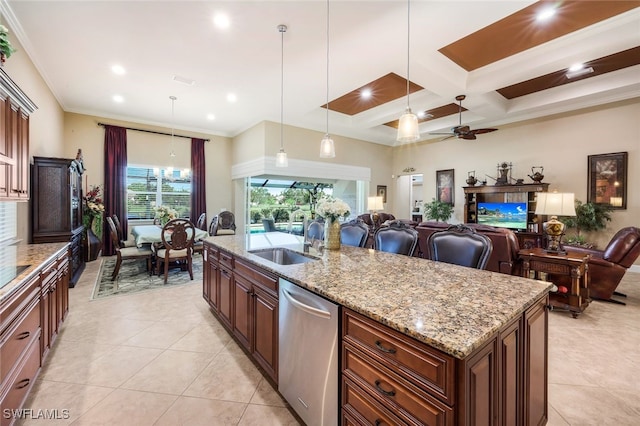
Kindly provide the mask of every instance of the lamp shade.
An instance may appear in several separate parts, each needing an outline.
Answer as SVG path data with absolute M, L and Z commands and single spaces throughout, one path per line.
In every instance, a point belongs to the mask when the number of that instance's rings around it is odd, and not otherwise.
M 575 205 L 575 198 L 573 193 L 561 193 L 555 192 L 549 193 L 542 192 L 537 194 L 537 200 L 535 214 L 540 215 L 565 216 L 576 216 Z
M 418 119 L 416 115 L 412 113 L 411 109 L 407 107 L 406 111 L 400 118 L 398 124 L 397 141 L 402 142 L 413 142 L 417 141 L 420 137 L 419 130 L 419 126 Z
M 371 210 L 381 210 L 384 208 L 383 203 L 383 197 L 377 196 L 373 196 L 375 197 L 368 197 L 368 209 Z
M 333 139 L 332 139 L 327 132 L 321 142 L 320 151 L 320 158 L 333 158 L 336 156 L 335 151 L 335 147 Z
M 288 160 L 286 152 L 281 147 L 281 149 L 276 155 L 276 167 L 288 167 Z

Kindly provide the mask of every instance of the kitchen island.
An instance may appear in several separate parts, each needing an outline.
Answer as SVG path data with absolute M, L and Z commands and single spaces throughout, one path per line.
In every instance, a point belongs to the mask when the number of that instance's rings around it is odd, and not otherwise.
M 238 338 L 236 322 L 240 317 L 245 350 L 253 354 L 265 336 L 243 324 L 251 322 L 251 315 L 245 315 L 245 311 L 256 313 L 255 307 L 264 303 L 253 303 L 241 294 L 260 295 L 276 313 L 270 317 L 273 323 L 277 318 L 277 277 L 281 277 L 342 306 L 341 347 L 341 423 L 356 424 L 378 421 L 426 424 L 545 424 L 547 416 L 547 319 L 546 306 L 549 283 L 366 249 L 344 246 L 338 251 L 311 254 L 316 260 L 300 264 L 278 265 L 249 252 L 272 244 L 261 237 L 237 235 L 213 237 L 206 240 L 204 294 L 223 324 Z M 272 358 L 277 357 L 277 324 L 272 326 L 271 357 L 261 353 L 259 359 L 278 365 Z M 302 244 L 284 239 L 273 244 L 302 252 Z M 253 280 L 256 290 L 245 283 L 248 275 L 268 278 L 263 283 Z M 277 384 L 277 370 L 273 367 L 269 377 Z M 370 382 L 368 375 L 379 374 L 384 378 Z M 234 284 L 236 275 L 240 277 L 242 291 Z

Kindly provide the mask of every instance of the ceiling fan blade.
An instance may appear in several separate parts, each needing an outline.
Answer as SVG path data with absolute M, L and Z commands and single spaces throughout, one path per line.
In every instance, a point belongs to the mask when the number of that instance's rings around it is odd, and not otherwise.
M 461 135 L 458 137 L 467 140 L 473 140 L 477 139 L 474 133 L 472 132 L 470 132 L 463 135 Z
M 452 134 L 444 138 L 440 139 L 440 141 L 444 141 L 450 139 L 454 137 L 455 137 L 457 136 Z
M 456 134 L 449 132 L 444 133 L 440 132 L 441 133 L 437 132 L 435 132 L 437 133 L 429 133 L 429 135 L 448 135 L 453 136 Z
M 482 134 L 496 131 L 499 129 L 491 128 L 484 128 L 480 129 L 475 129 L 471 131 L 474 134 Z

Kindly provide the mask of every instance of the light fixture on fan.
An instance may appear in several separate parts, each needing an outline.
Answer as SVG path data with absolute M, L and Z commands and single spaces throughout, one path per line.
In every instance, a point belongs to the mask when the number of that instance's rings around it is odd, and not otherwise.
M 410 59 L 409 61 L 410 53 L 410 0 L 408 0 L 407 15 L 407 84 L 407 105 L 404 113 L 400 118 L 398 124 L 397 141 L 402 142 L 414 142 L 420 139 L 418 121 L 418 117 L 412 113 L 409 102 L 410 92 L 409 67 Z
M 329 133 L 329 0 L 327 0 L 327 18 L 326 23 L 327 27 L 326 36 L 327 41 L 326 50 L 326 106 L 326 133 L 321 141 L 320 150 L 320 158 L 335 158 L 335 147 L 334 142 Z
M 284 34 L 287 30 L 287 26 L 282 24 L 277 27 L 279 32 L 281 33 L 281 105 L 280 136 L 280 149 L 276 156 L 276 167 L 282 167 L 280 168 L 288 167 L 288 160 L 287 155 L 284 149 L 283 140 L 283 115 L 284 93 Z
M 546 250 L 548 253 L 561 254 L 567 253 L 561 248 L 561 241 L 565 228 L 565 224 L 558 220 L 557 216 L 576 216 L 575 205 L 575 198 L 573 193 L 561 193 L 555 192 L 551 193 L 545 192 L 541 192 L 537 194 L 535 215 L 551 215 L 551 218 L 543 224 L 544 233 L 547 235 L 548 243 Z

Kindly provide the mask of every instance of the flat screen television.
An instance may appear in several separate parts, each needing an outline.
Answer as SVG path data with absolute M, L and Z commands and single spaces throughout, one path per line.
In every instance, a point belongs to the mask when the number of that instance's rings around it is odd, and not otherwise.
M 527 230 L 527 204 L 524 202 L 511 202 L 493 203 L 479 202 L 477 208 L 478 208 L 477 217 L 477 222 L 481 224 L 518 230 Z

